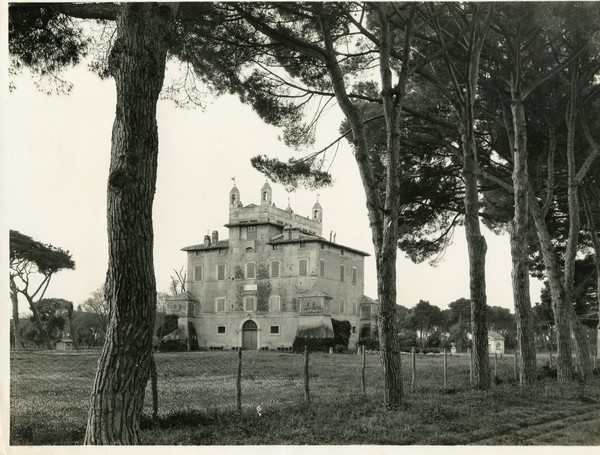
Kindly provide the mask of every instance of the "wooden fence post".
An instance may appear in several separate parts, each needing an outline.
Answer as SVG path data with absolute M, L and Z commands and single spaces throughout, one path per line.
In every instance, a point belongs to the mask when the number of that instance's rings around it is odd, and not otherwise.
M 305 403 L 310 404 L 309 381 L 309 355 L 308 346 L 305 346 L 304 353 L 304 387 Z
M 362 389 L 363 395 L 366 395 L 366 382 L 365 378 L 366 360 L 366 351 L 364 345 L 362 348 L 362 366 L 361 373 L 362 385 Z
M 242 405 L 241 406 L 242 391 L 241 387 L 242 365 L 242 348 L 238 346 L 238 360 L 237 367 L 236 390 L 237 391 L 236 398 L 236 407 L 238 411 L 241 411 Z
M 499 354 L 495 353 L 494 364 L 494 377 L 497 378 L 498 376 L 498 355 Z
M 411 391 L 413 392 L 415 391 L 416 383 L 416 358 L 415 347 L 413 346 L 411 350 L 412 364 L 412 386 Z
M 443 374 L 444 386 L 444 390 L 447 390 L 447 352 L 446 348 L 444 348 L 443 353 Z
M 155 360 L 153 352 L 151 355 L 151 370 L 150 374 L 151 378 L 152 402 L 152 415 L 153 419 L 157 419 L 158 409 L 158 400 L 157 377 L 157 372 Z
M 467 348 L 467 354 L 469 362 L 469 376 L 470 384 L 472 387 L 473 383 L 473 365 L 472 352 L 470 348 Z

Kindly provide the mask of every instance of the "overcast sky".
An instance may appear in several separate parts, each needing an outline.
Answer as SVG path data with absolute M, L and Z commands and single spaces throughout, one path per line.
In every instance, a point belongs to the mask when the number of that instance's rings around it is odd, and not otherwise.
M 27 73 L 14 80 L 17 87 L 4 101 L 6 134 L 3 140 L 2 159 L 5 187 L 2 196 L 6 232 L 9 228 L 70 251 L 76 263 L 76 270 L 59 272 L 53 279 L 46 296 L 64 298 L 78 305 L 103 284 L 107 267 L 106 186 L 110 154 L 110 137 L 115 108 L 115 91 L 112 79 L 102 81 L 82 67 L 64 74 L 75 86 L 69 95 L 46 95 L 39 92 Z M 227 238 L 228 194 L 235 176 L 243 204 L 257 203 L 265 178 L 251 167 L 250 158 L 258 154 L 287 158 L 295 153 L 278 140 L 279 130 L 264 124 L 250 108 L 241 104 L 234 96 L 217 98 L 206 97 L 205 109 L 180 109 L 168 100 L 159 102 L 158 117 L 160 147 L 157 189 L 154 205 L 155 267 L 158 291 L 167 291 L 172 269 L 183 267 L 186 259 L 181 247 L 202 242 L 204 234 L 216 229 L 222 239 Z M 346 142 L 342 142 L 331 168 L 334 186 L 316 191 L 300 190 L 288 194 L 282 186 L 271 183 L 276 206 L 285 208 L 289 199 L 294 212 L 307 216 L 318 195 L 324 214 L 323 233 L 336 232 L 336 242 L 371 253 L 365 268 L 365 294 L 376 298 L 376 278 L 372 246 L 363 190 L 351 149 Z M 443 308 L 456 299 L 469 296 L 467 249 L 463 229 L 456 229 L 453 244 L 437 267 L 412 264 L 400 251 L 398 262 L 398 303 L 411 308 L 421 299 Z M 510 272 L 509 240 L 507 236 L 497 236 L 484 229 L 488 244 L 487 279 L 488 304 L 513 309 Z M 331 142 L 338 134 L 339 115 L 337 106 L 333 106 L 319 128 L 317 148 Z M 532 279 L 532 301 L 539 301 L 540 283 Z

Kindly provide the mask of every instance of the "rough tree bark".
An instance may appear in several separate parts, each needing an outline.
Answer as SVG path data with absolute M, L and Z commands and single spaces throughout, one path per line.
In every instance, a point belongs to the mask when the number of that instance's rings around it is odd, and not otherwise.
M 535 225 L 538 238 L 540 242 L 541 252 L 545 267 L 551 296 L 551 304 L 554 316 L 558 357 L 557 362 L 557 380 L 564 383 L 572 380 L 573 370 L 570 337 L 569 323 L 570 319 L 567 306 L 563 304 L 565 298 L 560 271 L 552 242 L 541 210 L 536 199 L 530 183 L 528 183 L 528 189 L 527 194 L 529 203 L 530 213 Z
M 528 168 L 527 140 L 525 112 L 520 91 L 520 75 L 516 76 L 511 87 L 511 108 L 513 124 L 512 130 L 513 134 L 513 170 L 512 174 L 514 201 L 514 212 L 513 219 L 509 226 L 512 264 L 512 280 L 513 296 L 517 326 L 517 344 L 519 355 L 519 380 L 521 385 L 530 385 L 536 381 L 536 355 L 534 339 L 533 318 L 529 288 L 528 232 L 529 220 L 529 212 L 527 196 Z M 516 52 L 517 62 L 520 56 L 520 52 Z M 516 42 L 520 44 L 520 40 L 516 38 Z M 517 72 L 520 65 L 516 64 Z
M 164 77 L 168 35 L 172 25 L 176 4 L 142 3 L 121 4 L 117 21 L 117 38 L 110 55 L 109 66 L 116 83 L 117 104 L 112 136 L 111 162 L 109 171 L 107 216 L 108 222 L 109 262 L 106 280 L 106 297 L 110 307 L 110 320 L 93 388 L 85 444 L 140 444 L 139 424 L 152 361 L 152 330 L 155 318 L 156 296 L 153 255 L 152 207 L 155 189 L 158 151 L 158 136 L 156 120 L 156 108 Z
M 18 307 L 18 295 L 16 286 L 11 277 L 10 282 L 10 296 L 12 308 L 13 333 L 15 344 L 15 349 L 20 350 L 24 349 L 21 337 L 21 332 Z

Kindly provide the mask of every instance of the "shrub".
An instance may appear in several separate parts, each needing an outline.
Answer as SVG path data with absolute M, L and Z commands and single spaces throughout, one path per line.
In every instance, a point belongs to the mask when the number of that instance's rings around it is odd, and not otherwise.
M 304 352 L 305 346 L 308 347 L 308 351 L 315 352 L 319 351 L 323 351 L 328 352 L 330 348 L 334 348 L 336 345 L 336 340 L 333 338 L 306 338 L 296 337 L 293 344 L 293 352 L 300 353 Z
M 159 351 L 164 352 L 178 352 L 187 351 L 187 340 L 161 340 L 159 347 Z
M 365 338 L 361 340 L 360 344 L 364 346 L 366 350 L 370 350 L 375 351 L 379 350 L 380 346 L 379 345 L 379 340 L 376 338 Z
M 345 320 L 341 320 L 331 319 L 336 345 L 343 345 L 347 349 L 348 347 L 349 339 L 351 335 L 351 325 L 349 321 Z

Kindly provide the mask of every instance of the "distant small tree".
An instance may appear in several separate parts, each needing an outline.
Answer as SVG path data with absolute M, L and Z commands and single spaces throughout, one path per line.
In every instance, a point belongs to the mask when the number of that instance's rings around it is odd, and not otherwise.
M 10 230 L 10 276 L 9 274 L 11 298 L 13 306 L 13 322 L 16 329 L 18 325 L 18 298 L 14 298 L 19 294 L 23 295 L 29 304 L 33 319 L 46 347 L 51 350 L 53 346 L 49 336 L 44 327 L 38 311 L 37 304 L 43 297 L 54 274 L 63 269 L 75 269 L 75 264 L 69 252 L 53 246 L 44 244 L 14 230 Z M 15 330 L 16 335 L 19 330 Z
M 171 275 L 171 282 L 170 289 L 173 296 L 182 293 L 186 291 L 186 283 L 187 273 L 182 266 L 179 270 L 173 269 L 175 276 Z
M 104 288 L 100 287 L 92 292 L 90 296 L 84 302 L 79 308 L 82 311 L 93 314 L 96 322 L 95 327 L 100 330 L 106 333 L 109 317 L 109 306 L 104 294 Z

